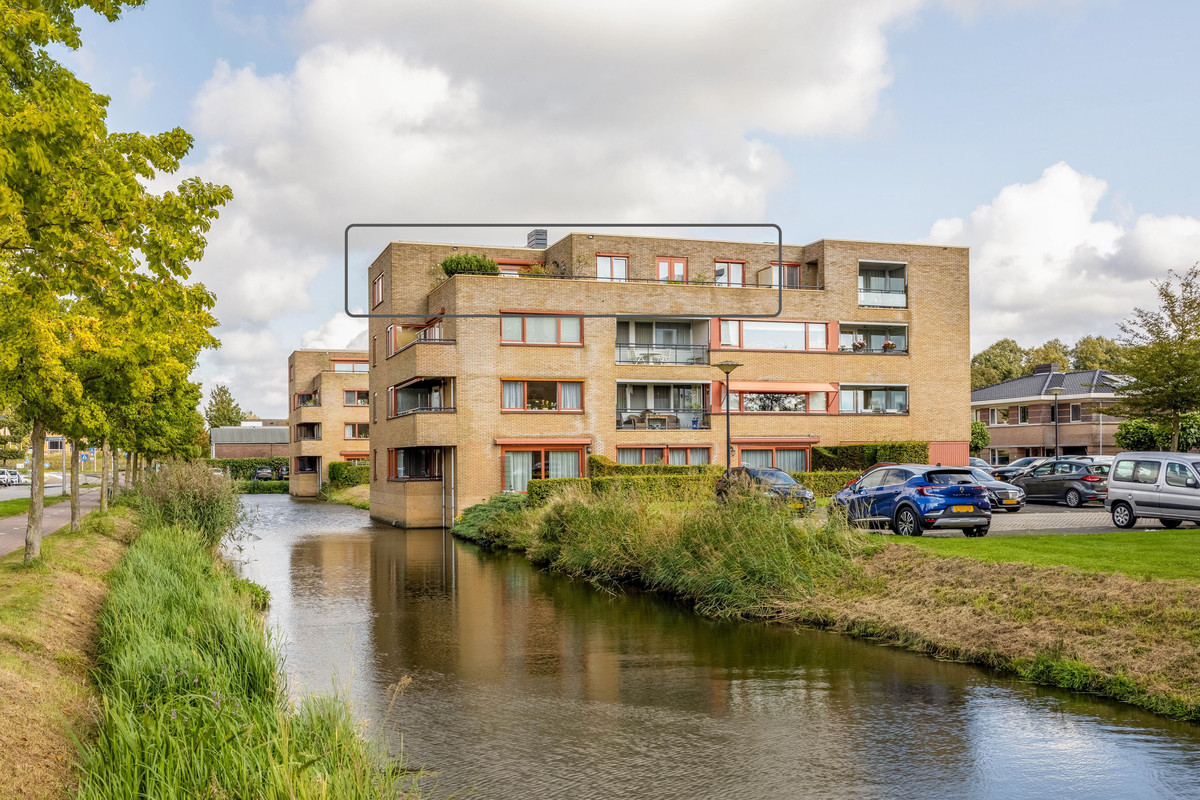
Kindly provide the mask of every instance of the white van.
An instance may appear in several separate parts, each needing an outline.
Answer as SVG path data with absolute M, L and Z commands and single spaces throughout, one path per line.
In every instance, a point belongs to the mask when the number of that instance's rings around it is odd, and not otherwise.
M 1116 456 L 1108 476 L 1108 494 L 1104 504 L 1112 516 L 1113 523 L 1120 528 L 1131 528 L 1139 517 L 1157 518 L 1165 528 L 1177 528 L 1183 520 L 1200 524 L 1200 455 L 1162 452 L 1126 452 Z

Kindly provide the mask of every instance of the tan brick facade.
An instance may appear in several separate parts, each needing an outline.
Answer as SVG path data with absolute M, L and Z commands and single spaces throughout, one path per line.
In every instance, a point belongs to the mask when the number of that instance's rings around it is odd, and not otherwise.
M 369 392 L 368 355 L 366 351 L 333 351 L 297 350 L 288 359 L 289 423 L 291 434 L 289 492 L 295 496 L 314 496 L 329 478 L 328 469 L 331 462 L 357 458 L 368 459 L 370 451 L 370 438 L 346 438 L 346 424 L 356 425 L 354 434 L 360 433 L 360 426 L 370 424 L 370 406 L 358 404 L 360 392 Z M 356 392 L 353 403 L 346 403 L 346 391 Z
M 801 451 L 809 465 L 811 445 L 913 439 L 935 441 L 940 455 L 965 460 L 970 421 L 968 252 L 965 248 L 823 240 L 806 246 L 784 246 L 783 260 L 803 288 L 784 288 L 780 321 L 813 325 L 801 350 L 722 346 L 721 321 L 776 312 L 780 291 L 770 286 L 777 245 L 574 233 L 543 250 L 395 242 L 388 246 L 369 269 L 369 289 L 382 297 L 371 313 L 394 316 L 371 319 L 372 472 L 371 511 L 374 518 L 403 526 L 437 525 L 505 487 L 505 450 L 538 447 L 619 458 L 618 447 L 669 448 L 706 448 L 711 462 L 724 461 L 725 419 L 720 410 L 722 373 L 710 364 L 729 359 L 743 364 L 731 375 L 735 392 L 744 384 L 748 403 L 783 392 L 803 396 L 809 411 L 742 411 L 731 414 L 735 465 L 748 450 L 754 458 L 785 459 L 778 450 Z M 583 318 L 580 344 L 502 343 L 499 318 L 437 318 L 439 314 L 490 314 L 505 312 L 616 315 Z M 502 381 L 582 381 L 581 410 L 502 410 Z M 656 341 L 645 345 L 624 327 L 625 350 L 618 348 L 618 325 L 649 321 L 665 313 L 692 318 L 691 351 Z M 904 274 L 896 308 L 860 306 L 860 262 L 885 263 Z M 551 275 L 444 277 L 438 264 L 447 256 L 466 252 L 486 254 L 513 271 L 530 262 Z M 858 331 L 857 323 L 875 331 L 903 331 L 909 350 L 872 353 L 839 348 L 839 326 Z M 440 479 L 395 479 L 389 450 L 438 448 Z M 887 401 L 898 413 L 842 413 L 841 403 L 855 400 L 856 386 L 893 390 Z M 416 392 L 438 387 L 440 408 L 398 413 L 389 400 L 389 386 Z M 618 408 L 646 409 L 646 404 L 617 397 L 671 396 L 699 383 L 704 408 L 668 401 L 668 413 L 657 399 L 641 414 L 618 413 Z M 628 257 L 627 281 L 597 281 L 597 254 Z M 663 257 L 686 262 L 686 282 L 658 282 L 657 261 Z M 714 285 L 718 264 L 741 261 L 747 286 Z M 404 327 L 388 342 L 391 326 L 436 324 L 420 335 Z M 567 406 L 568 389 L 559 387 L 559 400 Z M 556 455 L 560 471 L 568 456 Z

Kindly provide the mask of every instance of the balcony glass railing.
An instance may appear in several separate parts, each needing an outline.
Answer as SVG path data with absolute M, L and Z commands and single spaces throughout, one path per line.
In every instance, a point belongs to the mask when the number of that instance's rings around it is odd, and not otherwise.
M 412 407 L 403 407 L 398 410 L 396 416 L 403 416 L 411 414 L 440 413 L 454 413 L 457 409 L 453 406 L 416 406 Z
M 701 430 L 710 428 L 710 412 L 706 409 L 687 408 L 683 409 L 630 409 L 616 408 L 617 429 L 634 430 Z
M 621 364 L 691 365 L 709 364 L 709 349 L 707 345 L 639 344 L 618 342 L 616 346 L 616 363 Z
M 859 288 L 859 306 L 870 307 L 903 308 L 907 307 L 907 291 L 902 289 L 897 290 L 865 289 Z

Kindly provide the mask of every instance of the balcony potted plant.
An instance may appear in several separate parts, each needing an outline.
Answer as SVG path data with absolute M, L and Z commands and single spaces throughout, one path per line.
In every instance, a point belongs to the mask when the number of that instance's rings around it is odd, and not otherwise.
M 556 401 L 544 399 L 536 399 L 529 401 L 528 409 L 533 410 L 557 410 L 557 405 Z
M 861 339 L 855 339 L 852 343 L 852 347 L 855 352 L 860 352 L 864 350 L 866 346 L 865 340 Z
M 882 344 L 882 348 L 884 352 L 891 352 L 895 350 L 897 346 L 895 342 L 887 338 Z

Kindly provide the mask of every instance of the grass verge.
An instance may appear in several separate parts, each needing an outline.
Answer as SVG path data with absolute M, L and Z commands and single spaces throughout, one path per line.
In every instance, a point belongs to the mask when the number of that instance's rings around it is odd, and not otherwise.
M 120 559 L 132 528 L 126 509 L 101 517 L 96 511 L 85 517 L 81 531 L 72 534 L 66 527 L 43 539 L 41 560 L 24 566 L 22 550 L 0 559 L 0 797 L 64 797 L 75 787 L 75 739 L 88 739 L 94 731 L 98 697 L 89 672 L 94 663 L 95 620 L 107 589 L 105 575 Z
M 1089 535 L 1058 535 L 1001 537 L 972 540 L 952 538 L 940 539 L 913 539 L 911 543 L 938 555 L 967 557 L 992 563 L 1019 562 L 1045 566 L 1070 566 L 1086 572 L 1120 573 L 1135 578 L 1177 579 L 1200 582 L 1200 529 L 1187 528 L 1173 531 L 1128 531 Z
M 1192 579 L 1200 538 L 1192 531 L 1079 536 L 889 543 L 888 538 L 844 529 L 835 521 L 797 520 L 758 498 L 746 497 L 722 506 L 708 498 L 664 498 L 616 494 L 591 496 L 584 493 L 559 497 L 540 508 L 529 507 L 519 496 L 502 495 L 465 511 L 452 528 L 456 534 L 485 546 L 522 550 L 535 562 L 593 581 L 629 582 L 690 599 L 704 614 L 761 618 L 817 626 L 947 658 L 984 665 L 1039 683 L 1109 696 L 1175 718 L 1200 721 L 1200 586 Z M 1022 548 L 1038 554 L 1036 563 L 1002 563 Z M 1144 552 L 1160 541 L 1167 554 Z M 1099 538 L 1097 551 L 1089 556 L 1087 546 Z M 1117 574 L 1113 565 L 1121 565 L 1130 574 Z M 969 559 L 940 553 L 970 553 Z
M 370 489 L 369 485 L 364 484 L 350 487 L 335 489 L 326 494 L 326 499 L 330 502 L 348 505 L 364 510 L 369 509 L 369 499 Z
M 16 498 L 12 499 L 0 501 L 0 518 L 4 518 L 21 514 L 27 514 L 31 502 L 29 498 Z M 44 506 L 48 507 L 70 499 L 70 495 L 50 495 L 44 497 Z

